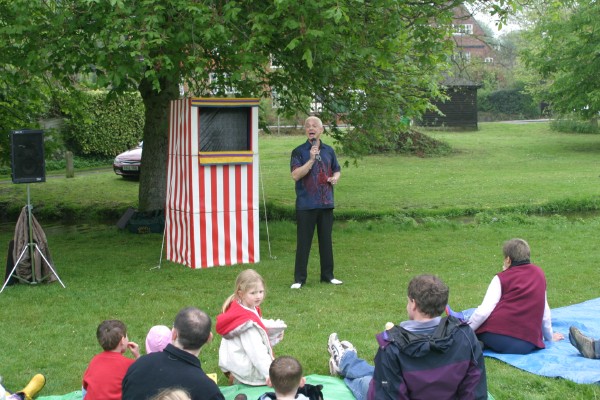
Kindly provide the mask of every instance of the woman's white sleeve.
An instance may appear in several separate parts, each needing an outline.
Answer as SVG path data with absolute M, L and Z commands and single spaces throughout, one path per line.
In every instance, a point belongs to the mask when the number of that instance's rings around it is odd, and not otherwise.
M 542 324 L 542 328 L 543 336 L 544 340 L 548 341 L 552 341 L 553 339 L 553 331 L 551 321 L 551 313 L 549 305 L 547 301 L 547 294 L 545 294 L 545 304 Z
M 502 293 L 501 282 L 496 274 L 489 285 L 487 291 L 482 302 L 473 313 L 469 319 L 468 323 L 474 331 L 482 325 L 493 311 L 500 300 Z

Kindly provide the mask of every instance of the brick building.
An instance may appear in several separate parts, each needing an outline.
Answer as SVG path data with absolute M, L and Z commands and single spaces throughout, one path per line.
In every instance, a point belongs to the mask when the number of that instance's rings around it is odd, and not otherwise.
M 455 57 L 466 62 L 476 58 L 480 59 L 488 63 L 493 63 L 494 59 L 494 51 L 487 42 L 486 34 L 480 25 L 469 11 L 462 5 L 457 7 L 453 10 L 454 16 L 453 20 L 454 30 L 453 39 L 456 44 L 456 48 Z

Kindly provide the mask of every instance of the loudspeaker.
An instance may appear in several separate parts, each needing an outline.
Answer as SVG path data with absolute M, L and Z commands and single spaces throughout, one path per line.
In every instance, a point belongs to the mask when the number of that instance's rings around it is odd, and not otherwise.
M 11 156 L 12 178 L 13 183 L 26 183 L 45 182 L 44 136 L 42 130 L 15 130 L 10 132 L 11 144 Z

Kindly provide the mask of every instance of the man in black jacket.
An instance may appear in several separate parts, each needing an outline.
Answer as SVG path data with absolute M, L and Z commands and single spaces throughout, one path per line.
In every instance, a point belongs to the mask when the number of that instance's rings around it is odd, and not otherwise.
M 211 324 L 211 319 L 205 312 L 193 307 L 188 307 L 180 311 L 176 316 L 172 333 L 172 342 L 161 352 L 150 353 L 139 358 L 128 370 L 123 380 L 122 395 L 123 400 L 145 400 L 155 395 L 164 389 L 177 387 L 186 390 L 191 396 L 192 400 L 225 400 L 223 396 L 215 382 L 210 379 L 202 369 L 198 356 L 203 345 L 212 339 Z

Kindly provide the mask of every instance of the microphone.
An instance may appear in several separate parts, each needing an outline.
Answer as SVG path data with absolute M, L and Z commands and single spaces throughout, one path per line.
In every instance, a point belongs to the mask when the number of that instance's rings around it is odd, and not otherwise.
M 316 154 L 315 159 L 320 162 L 321 161 L 321 157 L 320 154 Z M 311 142 L 312 146 L 315 146 L 316 144 L 316 139 L 312 139 Z

